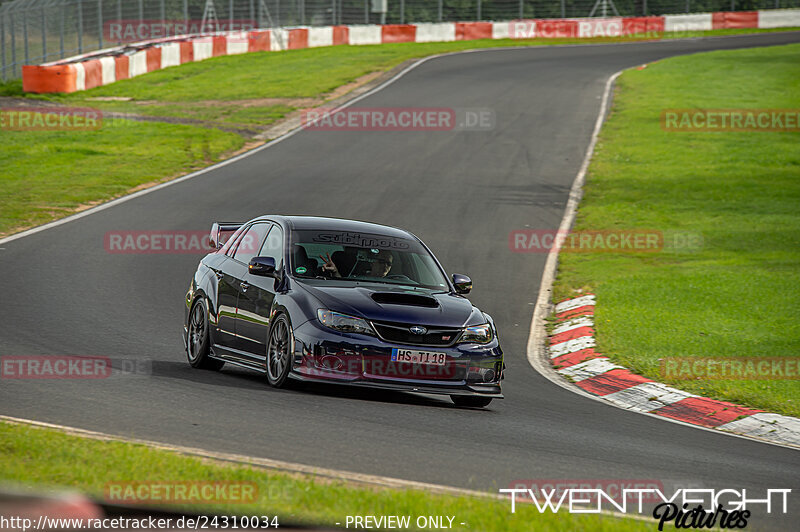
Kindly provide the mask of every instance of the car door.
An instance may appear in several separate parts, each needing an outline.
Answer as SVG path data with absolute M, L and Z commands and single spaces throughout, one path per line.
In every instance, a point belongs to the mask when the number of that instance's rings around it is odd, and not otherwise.
M 275 296 L 275 286 L 276 282 L 274 278 L 254 275 L 247 273 L 240 287 L 237 305 L 237 349 L 250 353 L 261 360 L 265 360 L 267 338 L 270 324 L 270 313 Z M 273 224 L 257 255 L 264 257 L 272 257 L 275 261 L 277 272 L 283 268 L 284 247 L 284 239 L 282 227 Z
M 216 323 L 210 323 L 214 330 L 214 348 L 233 348 L 235 344 L 236 307 L 239 290 L 240 279 L 246 273 L 240 263 L 236 262 L 231 258 L 242 236 L 248 229 L 244 228 L 231 238 L 230 244 L 223 247 L 221 258 L 212 268 L 217 284 L 217 316 Z
M 246 362 L 252 362 L 252 358 L 245 353 L 238 352 L 239 347 L 238 336 L 240 334 L 238 314 L 238 299 L 247 273 L 249 260 L 255 255 L 268 231 L 271 225 L 266 222 L 258 222 L 251 225 L 244 230 L 241 236 L 231 249 L 218 276 L 219 282 L 219 305 L 220 321 L 223 325 L 220 329 L 219 337 L 221 346 L 229 351 L 228 355 L 241 359 Z

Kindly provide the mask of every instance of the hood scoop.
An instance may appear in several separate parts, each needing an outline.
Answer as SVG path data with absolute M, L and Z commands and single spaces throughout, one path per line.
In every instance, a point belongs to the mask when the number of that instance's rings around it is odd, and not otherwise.
M 416 294 L 393 292 L 376 292 L 371 295 L 372 299 L 379 304 L 400 305 L 421 307 L 430 308 L 439 308 L 439 303 L 435 298 Z

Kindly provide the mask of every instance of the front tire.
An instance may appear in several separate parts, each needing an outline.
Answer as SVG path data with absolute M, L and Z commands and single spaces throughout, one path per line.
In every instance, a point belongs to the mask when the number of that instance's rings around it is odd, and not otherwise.
M 208 317 L 205 305 L 202 298 L 198 298 L 193 305 L 189 317 L 187 340 L 187 354 L 188 360 L 191 366 L 199 369 L 218 370 L 223 367 L 224 362 L 210 358 L 209 326 Z
M 288 317 L 284 314 L 278 314 L 273 319 L 273 324 L 270 330 L 266 356 L 266 370 L 269 385 L 278 388 L 282 387 L 285 383 L 291 367 L 291 362 L 293 351 L 293 335 L 290 323 Z
M 450 395 L 451 399 L 456 406 L 463 407 L 469 407 L 480 408 L 488 406 L 491 403 L 492 397 L 472 396 Z

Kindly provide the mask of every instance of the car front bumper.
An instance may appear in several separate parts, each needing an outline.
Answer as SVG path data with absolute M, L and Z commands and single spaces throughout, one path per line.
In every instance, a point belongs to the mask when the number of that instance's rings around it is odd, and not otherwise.
M 418 346 L 390 343 L 369 335 L 340 333 L 323 326 L 316 320 L 311 320 L 294 329 L 295 345 L 291 377 L 298 380 L 324 382 L 390 390 L 452 395 L 476 395 L 497 398 L 503 398 L 500 385 L 504 369 L 502 351 L 496 339 L 488 344 L 458 344 L 450 347 L 438 346 Z M 391 361 L 394 348 L 425 351 L 445 354 L 445 365 L 419 364 Z

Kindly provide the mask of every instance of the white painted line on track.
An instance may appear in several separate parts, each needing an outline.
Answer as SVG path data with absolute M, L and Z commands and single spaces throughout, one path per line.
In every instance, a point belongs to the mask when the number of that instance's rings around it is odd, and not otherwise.
M 581 337 L 551 345 L 549 348 L 551 358 L 554 358 L 585 349 L 593 347 L 596 345 L 594 336 L 583 336 Z
M 12 423 L 56 430 L 72 435 L 96 440 L 121 442 L 145 445 L 157 449 L 188 455 L 254 466 L 272 470 L 316 476 L 360 484 L 402 489 L 414 489 L 445 494 L 504 499 L 508 498 L 497 493 L 479 491 L 448 486 L 352 472 L 312 466 L 277 460 L 211 451 L 190 447 L 124 437 L 62 425 L 0 415 L 0 420 Z
M 318 467 L 270 459 L 210 451 L 189 447 L 166 444 L 145 440 L 128 438 L 89 430 L 2 415 L 0 415 L 0 421 L 21 425 L 26 425 L 60 431 L 70 435 L 103 441 L 115 441 L 143 445 L 156 449 L 192 456 L 279 471 L 320 477 L 363 485 L 369 485 L 393 489 L 411 489 L 446 495 L 474 497 L 497 500 L 508 500 L 510 496 L 497 492 L 471 490 L 449 486 L 352 472 Z M 596 513 L 589 507 L 577 505 L 574 507 L 596 514 L 652 522 L 650 515 L 627 514 L 605 510 Z
M 559 313 L 585 306 L 593 306 L 597 303 L 594 295 L 587 295 L 569 300 L 560 303 L 555 306 L 555 312 Z M 596 139 L 593 137 L 591 149 L 593 150 L 593 145 Z M 585 178 L 585 171 L 582 164 L 582 168 Z M 570 228 L 572 224 L 572 221 L 570 221 Z M 561 231 L 561 226 L 558 230 Z M 559 232 L 558 234 L 563 234 Z
M 598 376 L 614 369 L 626 369 L 621 366 L 611 363 L 608 358 L 601 357 L 592 359 L 561 369 L 556 371 L 562 375 L 571 379 L 573 382 L 577 382 Z
M 718 430 L 729 431 L 760 437 L 767 437 L 782 441 L 788 444 L 800 445 L 800 422 L 797 418 L 771 413 L 757 413 L 744 418 L 721 425 L 717 427 Z
M 661 383 L 655 382 L 647 382 L 603 396 L 604 399 L 613 403 L 623 408 L 640 412 L 649 412 L 690 397 L 697 397 L 697 396 L 684 391 L 669 387 Z
M 555 239 L 547 257 L 531 322 L 526 352 L 528 362 L 535 371 L 554 384 L 566 390 L 605 405 L 623 409 L 656 419 L 662 422 L 673 423 L 708 432 L 795 450 L 800 449 L 800 443 L 781 443 L 772 440 L 762 439 L 758 431 L 752 430 L 746 435 L 701 426 L 635 409 L 629 409 L 608 401 L 602 397 L 590 393 L 564 379 L 552 365 L 546 340 L 547 336 L 545 321 L 553 308 L 550 303 L 553 283 L 555 279 L 558 257 L 561 246 L 561 239 Z M 558 229 L 558 234 L 567 234 L 574 221 L 586 175 L 601 128 L 610 105 L 613 85 L 617 78 L 627 69 L 623 69 L 611 75 L 606 82 L 600 108 L 589 145 L 578 173 L 572 185 L 562 221 Z M 594 297 L 592 294 L 583 297 Z
M 213 171 L 255 154 L 291 137 L 305 128 L 298 127 L 265 144 L 229 159 L 189 174 L 160 184 L 110 201 L 64 218 L 11 235 L 0 239 L 0 245 L 53 228 L 118 205 L 130 200 Z M 497 52 L 512 50 L 538 50 L 536 46 L 511 46 L 507 47 L 479 48 L 432 55 L 420 59 L 380 85 L 349 101 L 338 106 L 337 109 L 343 109 L 387 87 L 415 68 L 431 60 L 449 56 L 474 53 Z M 754 36 L 758 34 L 727 35 L 639 42 L 549 45 L 547 49 L 559 48 L 633 46 L 656 46 L 685 41 L 732 39 Z M 607 105 L 610 86 L 622 71 L 618 71 L 607 82 L 601 112 L 595 127 L 590 148 L 579 175 L 585 174 L 585 168 L 591 155 Z M 577 179 L 571 190 L 570 199 L 576 188 Z M 583 181 L 583 176 L 577 190 L 579 194 Z
M 588 316 L 578 318 L 565 321 L 559 324 L 551 333 L 553 336 L 579 328 L 584 327 L 593 327 L 593 321 L 592 317 Z

